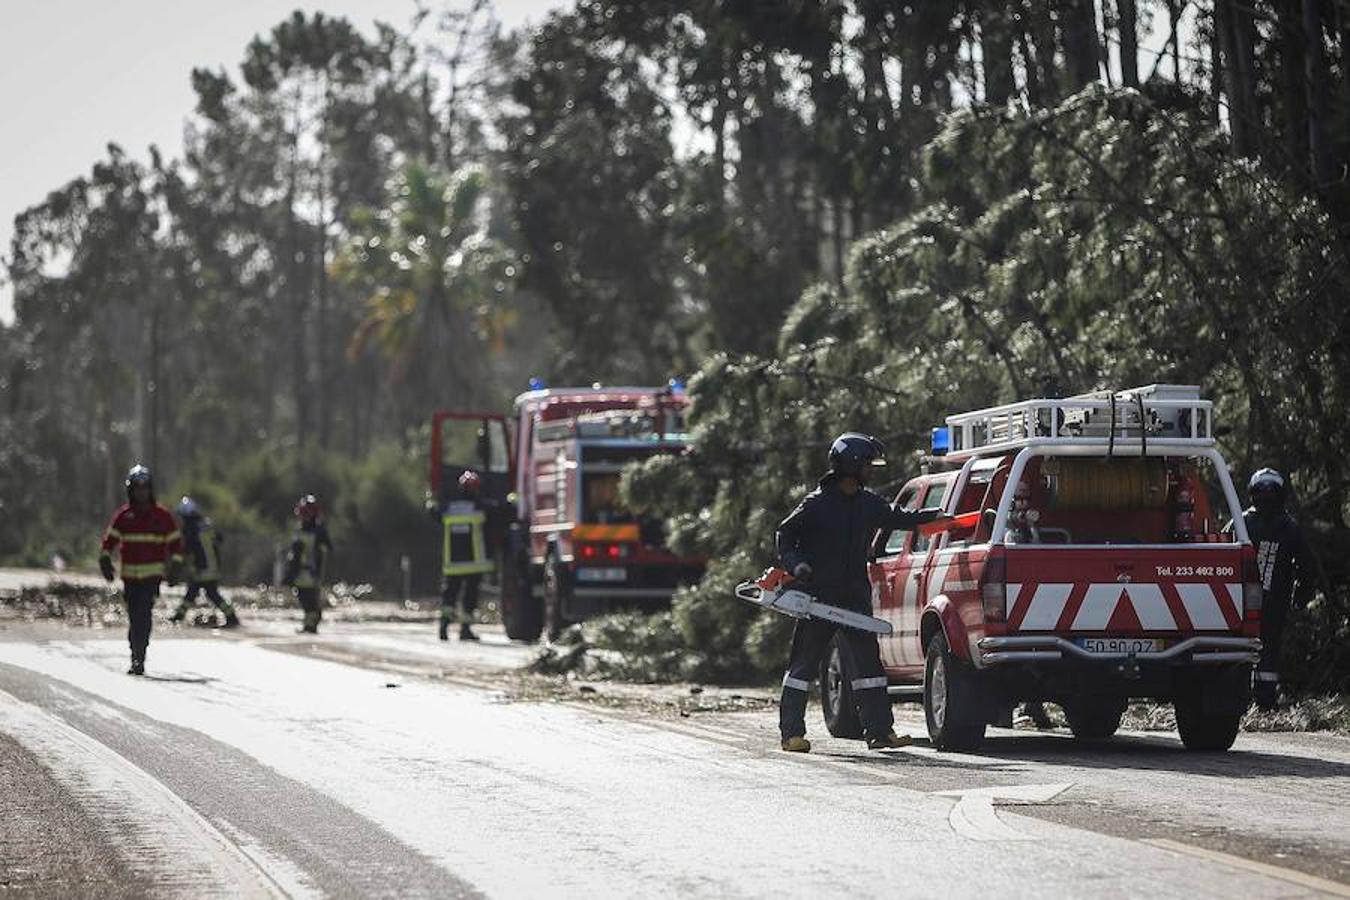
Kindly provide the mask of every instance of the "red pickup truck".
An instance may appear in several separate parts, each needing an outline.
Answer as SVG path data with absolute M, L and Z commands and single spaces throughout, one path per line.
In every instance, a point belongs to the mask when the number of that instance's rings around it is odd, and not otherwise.
M 924 474 L 907 482 L 895 499 L 907 507 L 941 507 L 958 519 L 943 532 L 899 531 L 877 534 L 871 568 L 874 614 L 893 623 L 894 633 L 880 641 L 892 695 L 922 696 L 929 736 L 938 749 L 976 749 L 988 725 L 1007 720 L 1018 702 L 1051 701 L 1061 705 L 1074 735 L 1082 739 L 1105 739 L 1115 732 L 1130 698 L 1172 701 L 1180 735 L 1188 750 L 1225 750 L 1232 745 L 1249 702 L 1251 669 L 1258 657 L 1261 595 L 1255 556 L 1244 529 L 1237 495 L 1212 435 L 1212 405 L 1192 386 L 1152 385 L 1125 391 L 1035 400 L 949 417 L 946 429 L 935 429 L 935 451 Z M 860 730 L 848 692 L 848 658 L 834 648 L 823 663 L 821 682 L 827 728 L 836 736 L 855 736 Z

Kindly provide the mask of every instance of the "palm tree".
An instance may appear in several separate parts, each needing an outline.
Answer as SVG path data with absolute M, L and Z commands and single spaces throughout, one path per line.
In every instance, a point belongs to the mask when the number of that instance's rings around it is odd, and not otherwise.
M 392 180 L 388 208 L 361 212 L 356 218 L 353 237 L 335 262 L 335 276 L 368 290 L 364 315 L 349 344 L 348 355 L 358 357 L 373 345 L 386 360 L 390 382 L 403 381 L 415 362 L 433 376 L 447 375 L 473 391 L 485 349 L 501 350 L 503 332 L 511 326 L 513 317 L 503 302 L 515 271 L 510 251 L 488 235 L 486 210 L 487 186 L 483 171 L 470 167 L 448 175 L 414 161 L 404 166 Z

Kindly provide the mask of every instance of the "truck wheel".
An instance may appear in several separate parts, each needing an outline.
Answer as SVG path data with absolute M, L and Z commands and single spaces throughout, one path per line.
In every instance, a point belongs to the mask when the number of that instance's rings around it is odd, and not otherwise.
M 1070 728 L 1075 737 L 1080 740 L 1104 740 L 1112 737 L 1119 728 L 1127 703 L 1123 698 L 1103 698 L 1099 697 L 1065 703 L 1063 707 Z
M 929 642 L 926 658 L 923 701 L 928 733 L 934 747 L 941 750 L 976 750 L 984 738 L 986 717 L 974 671 L 967 664 L 952 655 L 943 631 L 939 630 Z
M 500 593 L 501 616 L 504 629 L 509 639 L 516 641 L 533 642 L 539 640 L 543 627 L 543 612 L 542 605 L 532 592 L 528 575 L 528 569 L 513 560 L 506 560 L 503 566 Z
M 550 552 L 544 567 L 544 624 L 549 641 L 556 640 L 570 623 L 564 618 L 563 607 L 570 588 L 568 572 L 556 555 Z
M 832 641 L 821 665 L 820 678 L 822 709 L 827 730 L 834 737 L 854 739 L 863 737 L 863 728 L 857 712 L 851 687 L 853 671 L 837 635 Z
M 1205 714 L 1199 701 L 1178 699 L 1174 703 L 1177 724 L 1181 739 L 1187 750 L 1199 752 L 1220 752 L 1228 750 L 1233 744 L 1240 729 L 1242 711 L 1217 714 Z

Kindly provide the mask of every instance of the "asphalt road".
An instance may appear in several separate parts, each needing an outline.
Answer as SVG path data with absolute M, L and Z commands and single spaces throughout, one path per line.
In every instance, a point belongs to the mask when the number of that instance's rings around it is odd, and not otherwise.
M 285 623 L 255 623 L 236 633 L 158 628 L 144 680 L 125 676 L 126 644 L 116 632 L 6 623 L 0 634 L 0 890 L 35 896 L 989 896 L 1297 897 L 1350 894 L 1350 740 L 1326 735 L 1244 735 L 1228 755 L 1188 755 L 1173 734 L 1126 735 L 1092 748 L 1061 734 L 997 730 L 980 754 L 937 754 L 920 741 L 906 750 L 870 754 L 858 743 L 827 739 L 812 712 L 814 754 L 794 757 L 777 751 L 773 709 L 727 712 L 669 702 L 676 690 L 608 686 L 532 695 L 511 674 L 531 653 L 490 631 L 482 645 L 437 642 L 426 624 L 340 624 L 315 639 L 299 639 Z M 900 707 L 902 727 L 923 734 L 914 708 Z

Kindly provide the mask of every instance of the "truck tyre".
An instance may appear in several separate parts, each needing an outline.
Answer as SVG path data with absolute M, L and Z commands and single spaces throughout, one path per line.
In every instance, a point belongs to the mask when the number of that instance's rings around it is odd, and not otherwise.
M 556 640 L 570 623 L 564 616 L 564 605 L 571 588 L 569 572 L 554 552 L 550 552 L 546 560 L 544 570 L 544 624 L 549 641 Z
M 837 634 L 832 640 L 821 664 L 820 679 L 822 711 L 828 732 L 836 738 L 859 739 L 863 736 L 863 728 L 856 709 L 851 683 L 853 676 L 852 665 Z
M 982 742 L 985 734 L 986 718 L 975 673 L 968 664 L 954 657 L 950 650 L 944 633 L 939 629 L 928 644 L 925 669 L 923 701 L 928 733 L 933 746 L 940 750 L 976 750 Z
M 1070 728 L 1076 739 L 1089 741 L 1110 739 L 1119 728 L 1127 703 L 1123 698 L 1098 697 L 1062 704 Z
M 542 603 L 535 596 L 531 588 L 527 564 L 520 560 L 508 558 L 503 565 L 500 592 L 501 620 L 508 638 L 514 641 L 533 642 L 538 641 L 543 629 L 543 614 Z
M 1179 734 L 1186 750 L 1197 752 L 1220 752 L 1228 750 L 1233 744 L 1240 729 L 1242 716 L 1242 711 L 1214 714 L 1206 714 L 1201 703 L 1195 699 L 1176 699 L 1174 706 Z

